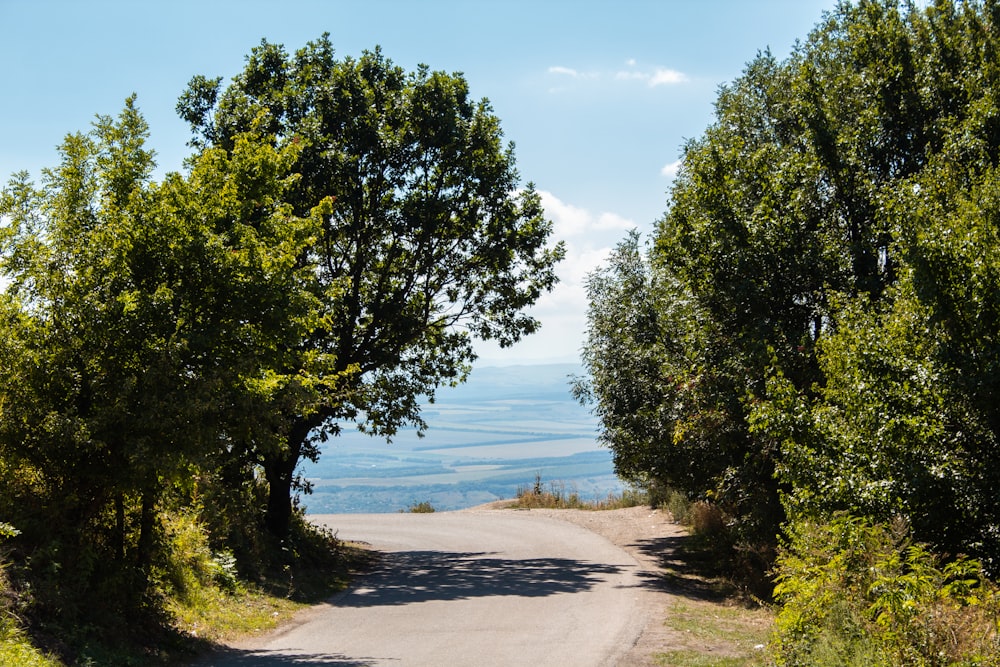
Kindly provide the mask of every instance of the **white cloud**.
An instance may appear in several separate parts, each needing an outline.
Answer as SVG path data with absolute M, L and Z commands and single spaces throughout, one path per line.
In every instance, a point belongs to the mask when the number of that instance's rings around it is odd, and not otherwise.
M 690 81 L 687 75 L 675 69 L 660 67 L 652 69 L 640 67 L 635 59 L 628 59 L 625 63 L 626 69 L 617 70 L 612 74 L 607 71 L 591 71 L 585 72 L 565 66 L 552 66 L 547 69 L 549 74 L 577 79 L 600 80 L 612 76 L 614 80 L 625 81 L 639 81 L 644 82 L 650 87 L 665 85 L 677 85 Z
M 553 66 L 548 68 L 548 73 L 569 76 L 575 78 L 579 76 L 579 72 L 576 70 L 571 68 L 560 66 Z
M 633 221 L 611 212 L 604 212 L 596 216 L 587 210 L 562 201 L 551 193 L 544 191 L 539 191 L 542 203 L 548 217 L 553 221 L 554 235 L 557 239 L 564 239 L 593 233 L 614 232 L 619 236 L 621 232 L 637 227 Z
M 670 69 L 658 68 L 652 75 L 649 81 L 649 86 L 668 85 L 674 85 L 687 82 L 688 78 L 685 74 L 676 70 Z
M 603 231 L 624 231 L 638 227 L 634 222 L 615 213 L 605 212 L 598 217 L 596 228 Z
M 552 220 L 554 228 L 554 235 L 558 240 L 584 233 L 591 226 L 591 214 L 586 210 L 561 201 L 549 192 L 541 191 L 539 193 L 546 215 Z
M 664 166 L 661 170 L 661 174 L 671 181 L 676 178 L 682 164 L 682 160 L 677 160 Z
M 625 235 L 625 231 L 636 226 L 632 221 L 614 212 L 595 213 L 563 201 L 550 192 L 539 191 L 546 216 L 554 222 L 553 241 L 563 240 L 566 245 L 566 257 L 556 268 L 560 281 L 551 292 L 541 296 L 529 313 L 543 323 L 540 331 L 526 338 L 512 348 L 506 350 L 489 343 L 477 343 L 480 365 L 507 365 L 521 363 L 576 362 L 585 339 L 587 310 L 586 277 L 606 262 L 613 248 Z

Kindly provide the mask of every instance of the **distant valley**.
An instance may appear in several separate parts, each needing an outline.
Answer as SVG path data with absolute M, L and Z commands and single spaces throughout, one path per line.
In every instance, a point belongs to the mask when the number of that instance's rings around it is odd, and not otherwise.
M 319 462 L 305 464 L 301 474 L 312 483 L 313 493 L 302 498 L 308 513 L 377 513 L 401 511 L 416 503 L 429 502 L 438 510 L 453 510 L 515 496 L 518 488 L 532 486 L 538 476 L 546 487 L 553 483 L 584 498 L 600 498 L 623 488 L 614 473 L 610 452 L 596 444 L 598 421 L 569 394 L 570 377 L 584 371 L 576 364 L 552 364 L 548 365 L 475 368 L 467 384 L 439 390 L 435 404 L 426 405 L 423 413 L 429 427 L 422 439 L 411 429 L 403 431 L 390 443 L 350 430 L 324 444 Z

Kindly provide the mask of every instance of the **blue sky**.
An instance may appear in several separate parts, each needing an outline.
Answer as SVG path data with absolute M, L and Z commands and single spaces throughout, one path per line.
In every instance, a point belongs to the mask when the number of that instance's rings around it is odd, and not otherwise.
M 764 48 L 783 59 L 837 1 L 831 0 L 645 0 L 587 1 L 299 0 L 164 0 L 100 1 L 0 0 L 0 57 L 4 97 L 0 110 L 0 178 L 26 168 L 36 179 L 42 167 L 56 165 L 55 147 L 66 133 L 87 130 L 96 114 L 116 114 L 133 91 L 151 127 L 150 142 L 158 157 L 159 173 L 181 169 L 189 130 L 173 111 L 177 98 L 193 75 L 232 77 L 241 69 L 246 54 L 263 38 L 294 50 L 327 31 L 340 56 L 356 55 L 379 44 L 387 57 L 410 70 L 423 62 L 433 69 L 464 73 L 475 96 L 489 98 L 509 140 L 514 142 L 521 176 L 543 193 L 547 213 L 569 251 L 556 292 L 543 298 L 533 312 L 543 323 L 542 331 L 508 350 L 480 346 L 482 365 L 576 361 L 584 336 L 586 303 L 582 281 L 630 227 L 648 231 L 665 210 L 671 174 L 684 140 L 699 136 L 710 122 L 718 86 L 739 76 L 745 64 Z

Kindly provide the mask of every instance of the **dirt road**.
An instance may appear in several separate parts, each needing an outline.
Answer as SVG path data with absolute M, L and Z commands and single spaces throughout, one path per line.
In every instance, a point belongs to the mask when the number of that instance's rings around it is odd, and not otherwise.
M 644 664 L 642 636 L 660 595 L 649 584 L 649 568 L 638 551 L 614 543 L 633 539 L 640 521 L 661 532 L 673 527 L 644 507 L 612 513 L 574 513 L 483 509 L 429 514 L 321 515 L 310 518 L 337 531 L 342 539 L 363 541 L 386 553 L 381 565 L 347 592 L 297 617 L 294 623 L 266 637 L 237 646 L 207 663 L 220 666 L 312 664 L 353 665 L 586 666 Z

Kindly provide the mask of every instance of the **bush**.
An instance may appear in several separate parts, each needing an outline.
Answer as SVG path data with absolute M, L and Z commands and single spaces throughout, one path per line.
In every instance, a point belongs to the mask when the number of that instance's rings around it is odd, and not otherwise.
M 209 532 L 200 518 L 200 511 L 196 509 L 187 509 L 164 516 L 164 527 L 167 539 L 164 562 L 164 588 L 183 599 L 191 593 L 204 586 L 215 585 L 228 592 L 235 592 L 240 584 L 234 555 L 228 549 L 213 553 L 209 543 Z
M 418 503 L 412 503 L 406 511 L 410 513 L 433 513 L 437 511 L 429 501 L 423 501 Z
M 1000 665 L 1000 590 L 985 577 L 979 562 L 961 557 L 943 564 L 922 546 L 910 543 L 908 528 L 901 523 L 888 525 L 840 514 L 828 523 L 804 521 L 792 526 L 788 541 L 777 559 L 775 598 L 782 604 L 770 648 L 773 661 L 778 666 L 841 666 L 932 667 L 948 665 L 979 666 Z

